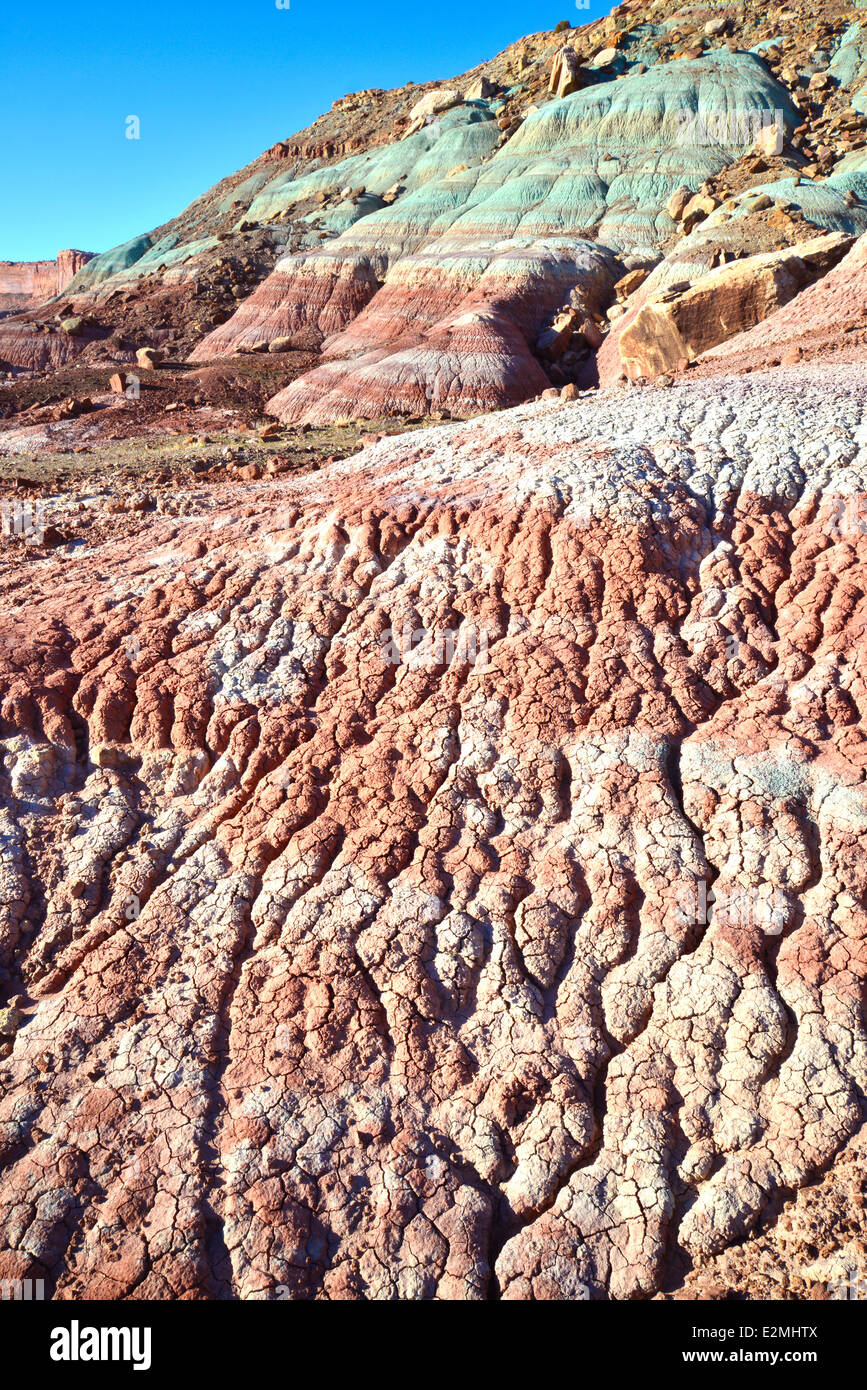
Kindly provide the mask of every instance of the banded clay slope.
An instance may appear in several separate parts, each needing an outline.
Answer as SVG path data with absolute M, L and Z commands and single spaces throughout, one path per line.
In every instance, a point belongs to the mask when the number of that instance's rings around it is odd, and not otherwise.
M 359 93 L 357 105 L 349 96 L 293 139 L 278 142 L 247 166 L 220 181 L 171 220 L 93 258 L 64 286 L 66 297 L 61 306 L 46 305 L 0 327 L 0 363 L 30 370 L 59 365 L 93 348 L 87 337 L 67 338 L 57 327 L 64 314 L 87 314 L 103 330 L 96 344 L 101 348 L 109 334 L 131 336 L 136 345 L 168 343 L 185 353 L 209 330 L 231 314 L 237 303 L 267 275 L 280 255 L 303 244 L 318 244 L 320 228 L 303 220 L 313 212 L 312 198 L 263 224 L 247 216 L 251 203 L 265 188 L 330 164 L 352 149 L 374 150 L 390 138 L 417 96 L 410 90 Z
M 145 518 L 128 537 L 9 567 L 3 575 L 3 990 L 0 1126 L 0 1276 L 45 1276 L 58 1297 L 571 1299 L 648 1297 L 717 1260 L 807 1181 L 826 1172 L 863 1127 L 865 919 L 865 541 L 857 501 L 867 490 L 866 367 L 792 370 L 600 393 L 567 406 L 550 402 L 388 441 L 308 479 L 210 491 L 194 516 Z
M 370 419 L 382 408 L 406 413 L 446 399 L 457 414 L 533 396 L 544 382 L 586 384 L 596 381 L 591 357 L 599 322 L 565 363 L 553 362 L 537 349 L 550 325 L 539 320 L 582 307 L 581 267 L 571 287 L 563 271 L 576 244 L 594 238 L 602 255 L 621 254 L 647 267 L 668 254 L 675 231 L 663 194 L 706 189 L 754 149 L 750 117 L 772 114 L 785 143 L 777 155 L 756 159 L 780 217 L 791 207 L 811 226 L 856 234 L 867 229 L 865 154 L 867 140 L 867 50 L 860 12 L 839 0 L 761 10 L 744 3 L 684 6 L 677 0 L 628 0 L 604 17 L 565 33 L 530 34 L 460 77 L 347 94 L 301 133 L 273 144 L 262 156 L 208 190 L 175 218 L 93 258 L 67 287 L 63 297 L 0 324 L 0 370 L 48 371 L 81 357 L 85 364 L 122 365 L 143 345 L 160 347 L 177 361 L 274 346 L 289 338 L 303 352 L 326 343 L 326 366 L 274 404 L 282 419 L 336 421 L 343 412 Z M 736 217 L 718 236 L 728 257 L 770 250 L 766 227 Z M 82 331 L 70 332 L 64 322 L 84 318 Z
M 328 363 L 275 397 L 269 408 L 282 421 L 321 423 L 355 413 L 368 416 L 432 404 L 463 413 L 528 398 L 549 384 L 531 354 L 548 317 L 566 303 L 582 312 L 607 306 L 618 270 L 612 252 L 637 253 L 654 260 L 656 246 L 676 229 L 664 205 L 673 192 L 689 180 L 696 186 L 734 161 L 751 144 L 752 134 L 736 139 L 735 114 L 747 111 L 795 125 L 798 116 L 787 95 L 756 56 L 723 50 L 700 59 L 672 62 L 567 96 L 528 115 L 519 131 L 491 157 L 362 220 L 323 250 L 286 258 L 228 322 L 203 341 L 192 356 L 199 361 L 288 334 L 293 343 L 307 342 L 309 329 L 332 334 L 322 345 Z M 583 293 L 587 272 L 573 248 L 591 237 L 613 262 L 604 300 L 590 306 Z M 683 135 L 704 110 L 719 110 L 735 136 L 731 143 L 695 144 Z
M 33 371 L 61 364 L 80 354 L 91 360 L 107 348 L 121 361 L 126 338 L 135 345 L 168 345 L 184 356 L 265 278 L 281 255 L 318 245 L 384 204 L 379 196 L 395 183 L 403 193 L 463 162 L 465 152 L 451 148 L 447 133 L 433 161 L 418 158 L 448 128 L 453 116 L 429 130 L 410 134 L 412 108 L 441 82 L 409 82 L 394 90 L 370 89 L 341 96 L 305 130 L 277 142 L 241 170 L 227 176 L 167 222 L 97 256 L 70 284 L 63 305 L 41 306 L 21 317 L 13 332 L 0 325 L 0 365 Z M 550 65 L 563 40 L 550 32 L 526 36 L 478 67 L 451 80 L 463 95 L 484 75 L 499 96 L 495 106 L 508 132 L 518 124 L 518 108 L 547 90 Z M 102 331 L 96 338 L 65 340 L 57 325 L 66 313 L 92 316 Z M 609 16 L 580 30 L 600 45 L 614 21 Z M 474 113 L 491 115 L 486 103 L 477 103 Z M 494 141 L 507 136 L 495 123 Z M 460 117 L 474 114 L 462 101 Z
M 588 26 L 569 35 L 576 88 L 557 98 L 541 94 L 496 122 L 503 131 L 498 146 L 364 217 L 318 248 L 284 257 L 260 288 L 193 351 L 196 361 L 285 342 L 304 348 L 321 344 L 324 363 L 276 394 L 269 410 L 284 423 L 328 424 L 341 419 L 446 409 L 457 416 L 535 396 L 550 383 L 587 385 L 621 376 L 615 341 L 605 345 L 597 368 L 589 358 L 605 319 L 594 307 L 588 334 L 579 327 L 589 308 L 585 265 L 572 252 L 590 242 L 622 258 L 619 272 L 650 269 L 657 289 L 726 260 L 777 250 L 825 230 L 859 234 L 866 230 L 862 87 L 867 77 L 867 46 L 858 13 L 834 4 L 814 10 L 782 8 L 763 17 L 736 5 L 719 11 L 633 4 L 616 8 L 603 27 Z M 550 325 L 571 314 L 579 351 L 562 366 L 542 346 Z M 287 192 L 296 197 L 305 185 L 288 184 L 256 200 L 249 211 L 269 214 Z M 701 207 L 680 225 L 669 199 L 699 190 Z M 774 124 L 772 143 L 755 136 L 764 117 Z M 504 103 L 490 97 L 471 104 L 496 114 Z M 601 54 L 593 46 L 604 33 L 609 43 Z

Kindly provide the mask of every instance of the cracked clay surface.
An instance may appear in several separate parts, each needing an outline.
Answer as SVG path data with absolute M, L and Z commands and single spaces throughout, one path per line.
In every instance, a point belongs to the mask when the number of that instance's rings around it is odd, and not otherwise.
M 128 536 L 6 570 L 0 595 L 3 820 L 0 855 L 0 1276 L 47 1278 L 56 1298 L 570 1299 L 652 1297 L 739 1244 L 781 1198 L 826 1175 L 863 1126 L 865 925 L 867 543 L 858 498 L 867 492 L 867 370 L 855 365 L 607 392 L 567 405 L 550 401 L 385 442 L 309 478 L 210 491 L 196 516 L 137 518 Z

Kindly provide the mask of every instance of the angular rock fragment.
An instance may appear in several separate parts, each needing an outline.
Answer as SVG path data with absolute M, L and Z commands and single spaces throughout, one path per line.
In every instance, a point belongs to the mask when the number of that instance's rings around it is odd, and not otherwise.
M 680 359 L 692 360 L 705 351 L 764 320 L 842 258 L 853 242 L 844 233 L 831 233 L 807 243 L 737 261 L 714 270 L 683 290 L 674 289 L 650 296 L 619 337 L 619 353 L 624 372 L 630 378 L 645 378 L 676 370 Z
M 552 65 L 548 91 L 561 98 L 579 90 L 582 86 L 584 74 L 578 57 L 572 45 L 564 45 L 555 55 Z

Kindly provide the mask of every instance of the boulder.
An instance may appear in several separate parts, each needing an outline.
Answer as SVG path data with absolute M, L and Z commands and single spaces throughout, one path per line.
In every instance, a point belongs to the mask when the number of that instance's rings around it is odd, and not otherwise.
M 669 216 L 676 222 L 680 221 L 686 207 L 693 195 L 693 191 L 681 185 L 671 196 L 666 203 L 666 210 Z
M 436 88 L 427 93 L 414 105 L 409 114 L 410 122 L 424 120 L 458 105 L 462 100 L 460 92 L 454 88 Z
M 536 349 L 539 355 L 553 361 L 562 356 L 570 342 L 578 320 L 578 313 L 570 308 L 557 314 L 550 325 L 542 332 L 537 340 Z
M 782 152 L 785 135 L 785 128 L 780 124 L 775 123 L 763 125 L 760 129 L 752 146 L 758 154 L 765 158 L 778 155 Z
M 625 300 L 642 284 L 647 277 L 647 270 L 642 267 L 631 270 L 615 284 L 615 290 L 618 300 Z
M 90 397 L 77 398 L 69 396 L 61 401 L 47 407 L 47 418 L 57 422 L 74 418 L 93 409 L 93 403 Z
M 619 350 L 623 371 L 629 379 L 651 378 L 663 372 L 676 371 L 681 360 L 692 361 L 703 352 L 762 321 L 796 295 L 800 289 L 832 268 L 852 244 L 852 238 L 840 233 L 834 233 L 778 251 L 753 256 L 717 268 L 684 289 L 667 290 L 651 296 L 620 335 Z
M 684 206 L 680 220 L 682 230 L 688 234 L 698 222 L 705 218 L 719 206 L 719 201 L 710 195 L 698 193 L 692 196 Z
M 482 74 L 472 82 L 463 94 L 463 101 L 485 100 L 494 96 L 499 90 L 498 84 Z
M 579 90 L 583 83 L 584 73 L 576 52 L 570 45 L 564 45 L 554 56 L 548 90 L 556 96 L 560 98 Z
M 741 200 L 740 206 L 743 210 L 751 213 L 763 211 L 769 209 L 773 204 L 772 199 L 767 194 L 761 193 L 747 196 Z
M 863 234 L 839 263 L 767 319 L 711 350 L 703 360 L 713 363 L 723 370 L 746 363 L 761 368 L 779 361 L 784 365 L 792 365 L 804 356 L 831 356 L 852 341 L 857 343 L 861 334 L 867 330 L 867 234 Z
M 67 536 L 52 524 L 48 524 L 44 528 L 41 534 L 40 541 L 41 545 L 47 548 L 53 548 L 65 544 L 67 540 Z
M 596 322 L 592 319 L 587 318 L 582 322 L 579 333 L 590 349 L 597 350 L 601 347 L 604 340 L 604 335 Z
M 164 355 L 161 349 L 150 347 L 142 347 L 136 350 L 136 361 L 139 368 L 146 371 L 155 370 L 163 359 Z

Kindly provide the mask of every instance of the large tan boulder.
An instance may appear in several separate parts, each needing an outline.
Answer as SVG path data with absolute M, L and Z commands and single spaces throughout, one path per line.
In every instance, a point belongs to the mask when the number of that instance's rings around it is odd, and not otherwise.
M 617 282 L 614 288 L 618 301 L 623 301 L 636 291 L 647 277 L 647 268 L 639 267 L 630 271 Z
M 685 208 L 689 203 L 693 195 L 691 190 L 681 185 L 671 196 L 666 203 L 666 210 L 671 218 L 676 222 L 682 218 Z
M 415 103 L 409 114 L 411 122 L 428 117 L 433 116 L 458 104 L 462 101 L 461 93 L 457 89 L 451 88 L 437 88 L 428 92 Z
M 137 366 L 142 370 L 155 370 L 165 357 L 161 349 L 146 346 L 136 350 L 136 358 Z
M 856 346 L 867 323 L 867 232 L 834 268 L 767 320 L 717 346 L 709 352 L 704 360 L 718 364 L 721 370 L 745 364 L 759 368 L 780 362 L 787 365 L 806 356 L 831 356 L 851 343 Z
M 853 238 L 837 231 L 781 250 L 748 257 L 713 270 L 685 288 L 677 288 L 651 295 L 619 337 L 619 352 L 623 371 L 629 379 L 648 378 L 675 370 L 684 361 L 690 361 L 716 345 L 762 321 L 797 294 L 799 290 L 833 268 L 852 244 Z
M 575 50 L 569 45 L 564 45 L 554 56 L 548 91 L 559 97 L 563 97 L 581 89 L 584 74 Z
M 478 77 L 468 86 L 463 95 L 464 101 L 483 100 L 495 96 L 499 89 L 498 84 L 483 74 Z
M 759 155 L 768 158 L 781 154 L 785 139 L 785 128 L 782 122 L 776 122 L 763 125 L 758 132 L 754 141 L 753 148 Z
M 568 347 L 580 317 L 576 309 L 570 307 L 559 312 L 553 319 L 550 325 L 542 332 L 537 340 L 536 349 L 539 355 L 553 361 L 559 359 Z
M 717 199 L 708 194 L 696 193 L 685 204 L 680 215 L 681 229 L 686 235 L 694 228 L 696 224 L 715 211 L 719 204 Z

